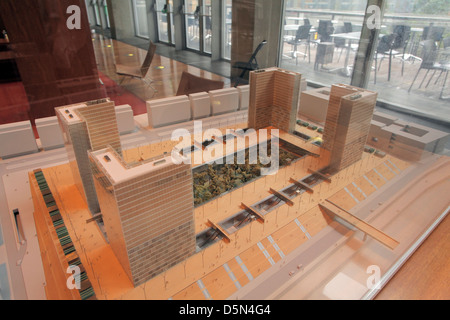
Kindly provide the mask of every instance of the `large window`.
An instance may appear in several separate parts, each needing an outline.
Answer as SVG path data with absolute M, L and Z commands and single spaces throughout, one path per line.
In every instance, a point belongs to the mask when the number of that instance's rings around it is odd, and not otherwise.
M 212 14 L 211 12 L 212 8 L 211 4 L 211 0 L 202 0 L 203 13 L 202 17 L 203 21 L 202 30 L 203 28 L 203 51 L 210 54 L 211 53 L 212 35 Z
M 379 37 L 372 44 L 376 50 L 372 61 L 365 61 L 363 69 L 358 71 L 369 77 L 365 82 L 368 89 L 377 91 L 379 95 L 379 102 L 391 106 L 396 106 L 415 114 L 419 113 L 431 118 L 439 118 L 443 110 L 448 107 L 448 99 L 450 95 L 448 74 L 450 63 L 450 19 L 448 1 L 433 0 L 429 1 L 421 0 L 410 1 L 398 0 L 387 0 L 384 10 L 384 14 L 380 22 Z M 358 0 L 336 1 L 308 1 L 292 0 L 286 2 L 284 18 L 284 30 L 280 62 L 280 67 L 301 72 L 308 82 L 320 86 L 329 86 L 336 83 L 354 84 L 358 74 L 353 68 L 358 51 L 367 2 Z M 370 40 L 364 38 L 361 44 Z M 449 116 L 445 121 L 450 121 L 450 112 Z M 360 55 L 364 56 L 362 49 Z
M 93 0 L 92 5 L 94 11 L 95 25 L 97 26 L 101 26 L 101 20 L 99 6 L 98 1 L 100 0 Z
M 145 38 L 149 39 L 149 34 L 147 18 L 146 1 L 144 0 L 133 0 L 133 8 L 134 12 L 135 24 L 136 35 L 139 37 Z
M 110 23 L 109 13 L 106 0 L 92 0 L 87 4 L 88 16 L 89 22 L 91 26 L 101 27 L 104 29 L 110 29 L 111 26 Z
M 184 10 L 186 37 L 186 47 L 204 53 L 211 54 L 212 27 L 211 0 L 185 0 Z
M 232 0 L 223 0 L 222 17 L 222 58 L 226 60 L 231 60 L 231 56 L 232 24 Z
M 364 19 L 364 1 L 288 1 L 285 8 L 281 67 L 301 72 L 309 81 L 325 85 L 332 83 L 350 83 L 353 62 L 358 46 L 362 24 Z
M 379 100 L 398 106 L 406 106 L 410 109 L 432 117 L 438 117 L 443 110 L 447 110 L 447 121 L 450 121 L 450 114 L 448 110 L 450 94 L 450 82 L 447 77 L 450 69 L 450 25 L 449 2 L 432 0 L 426 1 L 420 0 L 412 1 L 388 0 L 380 34 L 377 44 L 375 57 L 372 67 L 369 88 L 379 92 Z
M 107 2 L 106 0 L 103 0 L 103 5 L 106 21 L 106 27 L 109 29 L 111 27 L 110 22 L 109 13 L 108 9 Z
M 156 5 L 157 21 L 159 40 L 166 43 L 171 44 L 175 43 L 174 29 L 173 8 L 173 0 L 156 0 Z
M 196 50 L 200 50 L 200 31 L 199 24 L 200 8 L 198 0 L 186 0 L 185 3 L 184 14 L 185 12 L 186 38 L 186 44 L 187 48 Z

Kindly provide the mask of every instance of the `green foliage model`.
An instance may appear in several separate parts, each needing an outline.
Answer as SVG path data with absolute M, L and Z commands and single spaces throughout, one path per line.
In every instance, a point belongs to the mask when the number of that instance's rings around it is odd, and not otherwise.
M 205 169 L 193 173 L 194 187 L 194 204 L 197 206 L 218 196 L 233 189 L 238 188 L 247 183 L 261 176 L 261 168 L 270 166 L 270 164 L 265 165 L 261 164 L 261 160 L 258 156 L 257 164 L 249 164 L 249 152 L 247 149 L 245 156 L 245 164 L 237 164 L 237 158 L 235 154 L 234 164 L 213 165 L 209 164 Z M 279 156 L 279 166 L 280 168 L 290 164 L 297 156 L 280 149 Z

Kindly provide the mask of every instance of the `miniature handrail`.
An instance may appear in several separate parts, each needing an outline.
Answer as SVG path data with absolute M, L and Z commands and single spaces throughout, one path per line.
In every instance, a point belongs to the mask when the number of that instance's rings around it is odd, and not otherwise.
M 315 171 L 311 169 L 308 169 L 308 172 L 314 175 L 318 175 L 319 176 L 325 181 L 329 183 L 333 182 L 330 180 L 332 179 L 318 171 Z
M 230 243 L 230 239 L 228 235 L 224 229 L 217 224 L 208 219 L 208 223 L 211 227 L 217 231 L 222 235 L 223 239 L 226 243 Z
M 275 190 L 271 188 L 270 187 L 270 192 L 276 196 L 277 197 L 286 202 L 289 206 L 293 206 L 294 204 L 289 198 L 286 194 L 283 193 Z
M 246 210 L 251 212 L 252 213 L 257 216 L 257 217 L 260 222 L 264 223 L 265 219 L 263 214 L 261 213 L 256 209 L 243 203 L 241 203 L 241 206 Z

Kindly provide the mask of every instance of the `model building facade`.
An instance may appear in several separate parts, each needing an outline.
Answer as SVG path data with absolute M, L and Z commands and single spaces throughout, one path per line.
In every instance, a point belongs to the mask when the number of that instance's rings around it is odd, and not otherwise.
M 377 98 L 377 93 L 351 86 L 339 84 L 331 86 L 330 98 L 324 130 L 323 141 L 323 151 L 322 156 L 328 157 L 329 165 L 332 170 L 339 171 L 347 167 L 360 160 L 362 157 L 370 129 L 371 122 Z
M 99 212 L 100 210 L 89 163 L 88 150 L 98 150 L 106 147 L 110 144 L 118 153 L 122 153 L 114 105 L 109 99 L 103 99 L 83 103 L 59 107 L 55 109 L 63 134 L 68 156 L 76 186 L 84 197 L 88 205 L 89 210 L 94 214 Z
M 375 112 L 371 123 L 371 127 L 367 144 L 394 156 L 408 161 L 419 161 L 433 154 L 440 154 L 444 152 L 445 146 L 450 136 L 449 133 L 438 130 L 414 123 L 406 122 L 395 117 L 379 112 Z
M 256 71 L 250 72 L 250 101 L 248 118 L 250 127 L 256 130 L 272 126 L 290 133 L 293 133 L 295 129 L 296 115 L 299 103 L 299 97 L 301 78 L 301 74 L 276 68 L 269 68 Z
M 128 166 L 112 148 L 90 153 L 90 158 L 95 180 L 95 184 L 109 242 L 116 256 L 135 286 L 143 283 L 187 258 L 195 252 L 194 206 L 192 186 L 193 182 L 190 164 L 173 164 L 171 157 L 141 163 L 134 166 Z

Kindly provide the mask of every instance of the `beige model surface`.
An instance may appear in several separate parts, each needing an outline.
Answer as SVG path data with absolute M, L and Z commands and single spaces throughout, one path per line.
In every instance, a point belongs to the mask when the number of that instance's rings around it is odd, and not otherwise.
M 77 251 L 86 253 L 81 257 L 94 288 L 98 299 L 202 299 L 206 298 L 198 284 L 200 279 L 213 299 L 225 298 L 238 290 L 223 266 L 228 266 L 239 280 L 241 286 L 252 281 L 270 267 L 272 263 L 261 250 L 261 245 L 267 252 L 272 261 L 276 262 L 316 234 L 332 221 L 320 211 L 319 204 L 322 199 L 328 199 L 348 210 L 358 203 L 342 188 L 352 186 L 354 181 L 368 196 L 377 190 L 370 184 L 363 184 L 365 177 L 370 177 L 371 183 L 379 188 L 395 177 L 388 175 L 389 170 L 384 170 L 386 164 L 392 167 L 391 162 L 403 170 L 409 167 L 407 163 L 391 157 L 383 159 L 366 154 L 362 160 L 336 175 L 331 184 L 323 183 L 312 188 L 314 193 L 305 193 L 301 196 L 293 199 L 294 206 L 284 205 L 266 215 L 263 223 L 256 221 L 229 236 L 230 243 L 219 241 L 209 247 L 141 285 L 135 288 L 111 247 L 106 241 L 95 223 L 87 223 L 90 214 L 81 195 L 73 185 L 72 177 L 66 165 L 43 170 L 58 203 L 60 203 L 61 213 L 67 222 L 69 232 L 74 235 L 74 242 Z M 305 168 L 302 173 L 298 171 L 305 163 L 298 162 L 284 173 L 284 178 L 263 177 L 245 186 L 195 209 L 195 224 L 197 233 L 208 227 L 208 220 L 221 221 L 223 217 L 240 210 L 242 202 L 250 205 L 270 195 L 269 190 L 276 185 L 278 190 L 289 184 L 290 178 L 299 179 L 309 174 Z M 35 217 L 43 214 L 36 208 Z M 383 174 L 384 180 L 375 171 Z M 313 163 L 314 158 L 305 161 Z
M 98 299 L 225 299 L 262 274 L 332 223 L 331 217 L 321 211 L 320 204 L 328 200 L 346 212 L 401 176 L 410 173 L 411 164 L 390 155 L 364 152 L 363 136 L 367 138 L 368 128 L 366 122 L 375 94 L 350 87 L 338 86 L 345 89 L 341 101 L 336 97 L 337 118 L 326 123 L 324 141 L 329 143 L 332 158 L 321 155 L 321 148 L 292 134 L 296 127 L 292 120 L 297 110 L 298 94 L 274 98 L 273 93 L 284 92 L 282 87 L 269 91 L 266 101 L 261 95 L 268 93 L 259 87 L 262 82 L 267 89 L 267 80 L 275 87 L 287 79 L 295 79 L 289 86 L 295 91 L 302 76 L 274 68 L 253 73 L 252 77 L 265 75 L 252 83 L 250 90 L 249 122 L 256 126 L 258 138 L 262 129 L 295 147 L 305 151 L 305 155 L 281 168 L 273 175 L 262 176 L 196 207 L 192 210 L 193 216 L 194 236 L 212 229 L 218 230 L 222 237 L 216 238 L 208 246 L 198 249 L 187 257 L 168 264 L 164 270 L 147 278 L 134 279 L 120 255 L 115 248 L 116 244 L 108 242 L 96 224 L 88 222 L 91 217 L 82 196 L 74 186 L 74 181 L 67 169 L 68 165 L 43 169 L 70 232 L 77 252 L 83 252 L 81 258 Z M 167 141 L 150 146 L 123 151 L 125 162 L 152 163 L 151 157 L 172 151 L 178 142 Z M 256 217 L 240 228 L 227 229 L 220 223 L 249 207 Z M 98 182 L 127 181 L 126 175 L 109 174 L 107 170 L 98 170 Z M 150 200 L 166 202 L 166 207 L 177 206 L 177 197 L 172 196 L 165 198 L 156 191 L 148 196 Z M 140 224 L 139 219 L 123 231 L 119 230 L 117 239 L 131 237 L 127 242 L 137 240 L 141 232 L 124 234 Z M 384 238 L 367 223 L 352 221 L 386 244 L 390 241 Z M 261 202 L 272 199 L 279 200 L 272 209 L 258 209 Z M 261 118 L 256 111 L 259 107 L 255 103 L 254 98 L 259 99 L 267 112 Z M 114 190 L 114 183 L 106 184 L 100 190 L 120 194 L 120 189 Z M 346 157 L 347 151 L 352 150 L 352 143 L 358 146 L 356 157 Z M 334 140 L 330 132 L 342 132 L 343 142 Z M 193 136 L 189 142 L 197 145 L 203 142 L 202 137 Z M 326 171 L 332 159 L 338 164 L 331 173 Z M 124 198 L 139 199 L 139 194 L 128 190 L 130 194 Z M 290 197 L 286 190 L 291 187 L 300 186 Z M 138 217 L 143 212 L 138 205 L 134 205 Z M 269 108 L 280 109 L 279 115 L 269 112 Z M 47 234 L 37 234 L 44 244 Z M 275 76 L 272 80 L 264 78 L 272 71 Z M 360 119 L 364 126 L 356 128 L 356 124 Z M 36 218 L 43 214 L 36 208 Z M 279 73 L 282 81 L 274 81 Z M 139 180 L 139 174 L 130 180 Z M 106 163 L 97 168 L 106 168 Z M 183 189 L 182 196 L 189 192 Z M 222 149 L 225 145 L 215 144 Z M 106 214 L 106 219 L 114 219 Z M 224 134 L 223 129 L 217 133 Z

